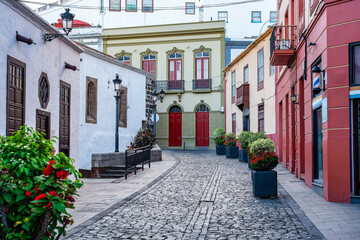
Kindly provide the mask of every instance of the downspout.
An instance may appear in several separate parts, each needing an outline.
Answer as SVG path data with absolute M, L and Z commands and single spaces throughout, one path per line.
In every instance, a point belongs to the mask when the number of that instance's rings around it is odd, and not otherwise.
M 224 106 L 225 122 L 224 126 L 225 125 L 224 127 L 226 132 L 226 124 L 227 126 L 226 115 L 227 111 L 226 110 L 226 71 L 224 74 Z
M 299 43 L 303 38 L 305 42 L 305 48 L 304 46 L 305 51 L 305 55 L 303 69 L 303 80 L 306 80 L 307 78 L 307 73 L 306 75 L 307 67 L 307 45 L 308 47 L 307 42 L 307 40 L 305 36 L 306 30 L 301 34 L 301 35 L 299 39 Z

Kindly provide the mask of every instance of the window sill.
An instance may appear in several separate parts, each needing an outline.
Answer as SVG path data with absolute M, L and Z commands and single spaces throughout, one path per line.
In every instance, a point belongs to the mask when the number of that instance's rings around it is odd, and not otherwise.
M 186 91 L 182 90 L 167 90 L 166 89 L 165 94 L 172 94 L 183 93 Z
M 212 91 L 211 89 L 196 89 L 191 91 L 194 93 L 208 93 Z
M 251 21 L 251 23 L 262 23 L 262 21 Z

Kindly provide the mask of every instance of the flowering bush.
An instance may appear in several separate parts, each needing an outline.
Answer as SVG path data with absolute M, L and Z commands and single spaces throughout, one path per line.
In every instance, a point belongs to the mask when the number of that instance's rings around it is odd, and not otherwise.
M 231 132 L 225 135 L 225 145 L 228 146 L 236 146 L 237 139 L 236 138 L 235 134 Z
M 56 155 L 52 155 L 53 144 L 56 140 L 48 140 L 44 138 L 42 134 L 30 128 L 23 126 L 15 135 L 4 138 L 0 136 L 0 231 L 1 239 L 58 239 L 61 234 L 66 235 L 65 229 L 68 224 L 72 224 L 71 215 L 67 212 L 66 208 L 74 208 L 73 204 L 77 189 L 83 185 L 79 179 L 81 175 L 73 166 L 74 160 L 65 156 L 62 152 Z M 71 175 L 73 180 L 67 178 Z
M 256 156 L 258 155 L 252 155 L 252 157 L 250 159 L 250 167 L 252 170 L 259 171 L 270 171 L 276 167 L 278 163 L 278 156 L 273 152 L 266 152 Z
M 238 139 L 238 140 L 241 146 L 241 148 L 246 150 L 249 145 L 249 141 L 251 137 L 254 133 L 249 131 L 243 131 L 239 134 Z
M 138 132 L 134 139 L 134 148 L 138 148 L 148 146 L 150 145 L 151 146 L 153 145 L 155 141 L 155 137 L 153 133 L 150 129 L 139 130 Z
M 259 156 L 260 155 L 263 153 L 268 152 L 274 152 L 275 150 L 275 145 L 273 141 L 272 140 L 268 138 L 269 139 L 259 139 L 252 143 L 249 150 L 250 154 L 253 155 Z
M 266 132 L 258 132 L 251 134 L 251 135 L 248 141 L 247 152 L 249 153 L 250 148 L 252 143 L 260 139 L 266 139 L 270 138 L 264 133 Z
M 214 140 L 216 145 L 224 145 L 225 141 L 225 135 L 226 133 L 224 129 L 222 128 L 217 128 L 214 132 Z

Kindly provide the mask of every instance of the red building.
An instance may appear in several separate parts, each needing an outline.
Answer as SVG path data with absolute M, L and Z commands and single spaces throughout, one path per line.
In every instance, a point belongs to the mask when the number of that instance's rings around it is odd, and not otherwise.
M 282 164 L 327 200 L 333 202 L 360 202 L 360 61 L 360 0 L 278 0 L 278 25 L 274 27 L 271 44 L 271 64 L 276 66 L 276 97 L 277 131 L 279 142 L 278 150 Z

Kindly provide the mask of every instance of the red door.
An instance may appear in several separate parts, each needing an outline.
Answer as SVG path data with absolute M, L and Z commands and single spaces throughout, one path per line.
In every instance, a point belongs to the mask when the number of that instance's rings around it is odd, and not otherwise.
M 196 146 L 202 147 L 205 146 L 209 146 L 209 112 L 196 112 Z
M 169 146 L 182 146 L 182 112 L 169 112 Z

